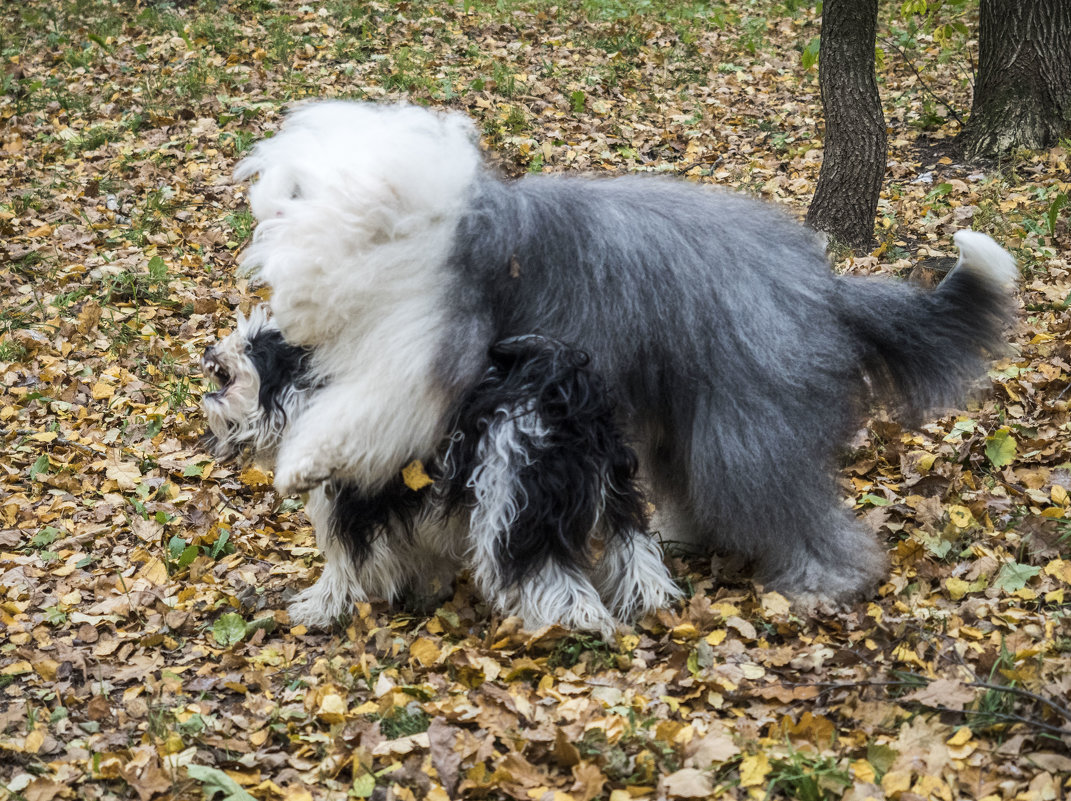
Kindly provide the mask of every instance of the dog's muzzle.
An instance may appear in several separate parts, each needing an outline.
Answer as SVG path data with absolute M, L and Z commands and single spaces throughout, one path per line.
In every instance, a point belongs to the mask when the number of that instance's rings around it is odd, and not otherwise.
M 219 387 L 218 391 L 209 394 L 216 395 L 224 391 L 231 382 L 232 378 L 230 374 L 217 357 L 215 347 L 209 346 L 206 350 L 202 358 L 201 363 L 202 370 L 207 377 Z

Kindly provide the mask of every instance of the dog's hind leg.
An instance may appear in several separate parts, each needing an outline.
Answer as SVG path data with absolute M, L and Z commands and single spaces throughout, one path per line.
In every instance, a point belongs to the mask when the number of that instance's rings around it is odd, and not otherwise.
M 753 403 L 745 409 L 713 404 L 697 420 L 687 461 L 688 473 L 684 481 L 665 482 L 657 490 L 671 495 L 680 533 L 745 569 L 766 589 L 779 591 L 805 607 L 818 602 L 833 605 L 851 601 L 873 591 L 886 575 L 887 561 L 882 545 L 852 518 L 835 480 L 835 449 L 851 409 L 848 401 L 829 398 L 820 416 L 805 414 L 799 399 L 785 393 L 776 402 Z
M 467 483 L 476 502 L 471 514 L 468 557 L 475 583 L 487 601 L 500 613 L 520 616 L 526 628 L 535 629 L 555 623 L 574 629 L 611 633 L 617 624 L 582 567 L 586 556 L 583 546 L 560 540 L 561 532 L 573 529 L 582 518 L 593 524 L 596 510 L 576 506 L 572 495 L 576 489 L 556 480 L 556 465 L 544 459 L 552 455 L 547 430 L 537 415 L 524 409 L 503 410 L 489 421 L 476 449 L 477 465 Z
M 663 561 L 661 550 L 651 535 L 645 531 L 625 530 L 610 536 L 606 542 L 602 556 L 593 570 L 593 581 L 604 602 L 619 620 L 629 621 L 666 607 L 681 596 L 681 592 L 674 582 Z
M 818 604 L 833 605 L 850 602 L 875 589 L 887 574 L 887 558 L 883 547 L 874 536 L 863 530 L 843 504 L 830 471 L 816 470 L 813 465 L 792 465 L 785 459 L 765 467 L 754 460 L 749 463 L 744 462 L 733 476 L 711 485 L 717 489 L 715 498 L 692 500 L 697 527 L 706 526 L 713 549 L 749 564 L 754 580 L 768 589 L 780 591 L 805 608 Z
M 821 510 L 786 524 L 781 544 L 760 555 L 754 564 L 754 580 L 767 588 L 780 591 L 802 608 L 848 603 L 874 591 L 887 575 L 888 567 L 887 555 L 875 537 L 865 531 L 852 517 L 850 511 L 842 508 L 832 500 L 824 515 Z

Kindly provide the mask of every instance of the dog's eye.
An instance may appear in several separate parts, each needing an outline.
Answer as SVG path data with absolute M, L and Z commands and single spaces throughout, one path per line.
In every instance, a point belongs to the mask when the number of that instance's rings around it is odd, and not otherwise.
M 299 186 L 295 185 L 291 190 L 289 197 L 292 200 L 299 200 L 302 198 L 302 194 L 301 190 Z

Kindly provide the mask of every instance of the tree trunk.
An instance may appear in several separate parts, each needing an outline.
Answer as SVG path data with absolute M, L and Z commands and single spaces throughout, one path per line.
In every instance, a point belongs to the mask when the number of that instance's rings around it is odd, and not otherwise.
M 964 157 L 970 160 L 995 158 L 1019 147 L 1041 149 L 1051 146 L 1071 131 L 1071 2 L 1067 0 L 980 0 L 979 62 L 970 117 L 956 141 Z
M 828 232 L 834 239 L 855 249 L 869 249 L 873 242 L 875 215 L 886 164 L 886 128 L 875 76 L 875 41 L 878 0 L 824 0 L 819 57 L 819 78 L 826 123 L 823 161 L 817 186 L 807 214 L 807 223 L 816 229 Z

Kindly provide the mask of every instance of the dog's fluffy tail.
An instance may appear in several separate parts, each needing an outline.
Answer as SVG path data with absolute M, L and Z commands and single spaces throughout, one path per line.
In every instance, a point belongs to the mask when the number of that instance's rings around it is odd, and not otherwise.
M 874 395 L 911 422 L 935 410 L 960 404 L 973 383 L 983 376 L 989 359 L 1005 350 L 1005 331 L 1014 314 L 1012 295 L 1018 274 L 1014 258 L 986 234 L 966 230 L 957 232 L 953 238 L 960 251 L 959 261 L 935 291 L 926 291 L 909 285 L 846 277 L 842 282 L 842 317 L 862 347 L 862 361 Z

